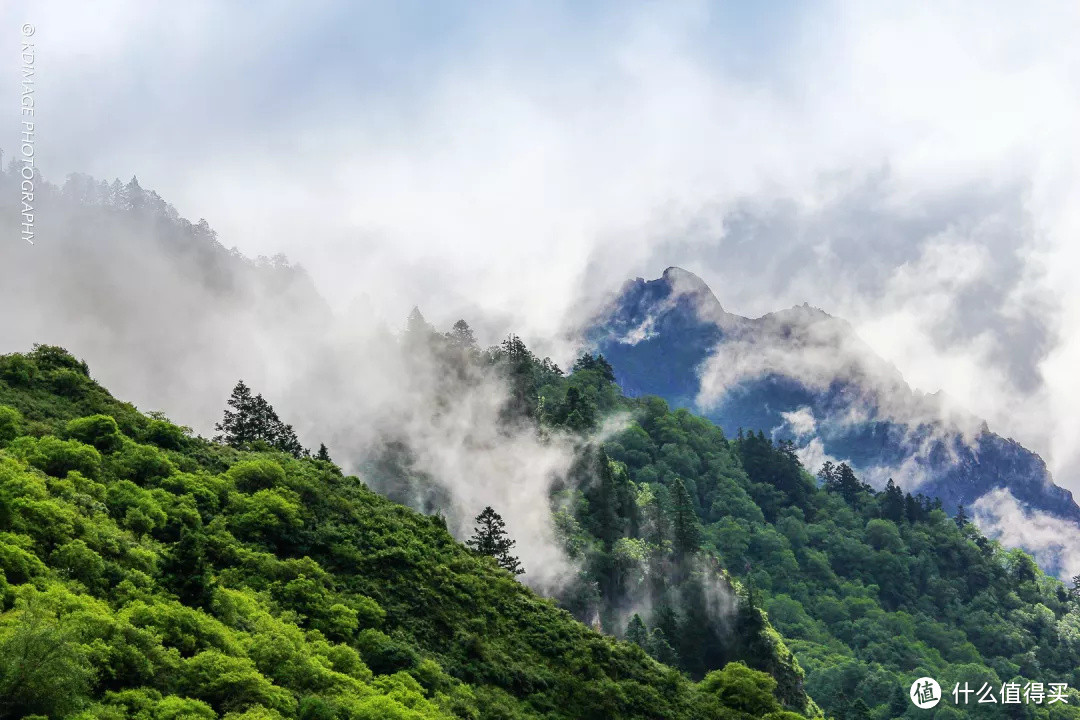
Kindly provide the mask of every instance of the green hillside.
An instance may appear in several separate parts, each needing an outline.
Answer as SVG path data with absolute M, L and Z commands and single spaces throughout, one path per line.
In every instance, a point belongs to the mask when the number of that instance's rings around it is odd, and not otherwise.
M 698 682 L 650 658 L 638 645 L 598 634 L 516 581 L 513 576 L 453 540 L 438 517 L 425 516 L 384 499 L 328 462 L 266 448 L 242 450 L 208 441 L 114 399 L 91 379 L 86 366 L 59 348 L 43 346 L 26 355 L 0 356 L 0 717 L 158 718 L 703 718 L 798 717 L 781 711 L 774 678 L 734 662 Z
M 791 445 L 748 432 L 729 439 L 713 424 L 655 398 L 625 398 L 604 358 L 584 355 L 567 374 L 514 338 L 481 351 L 463 322 L 443 336 L 416 316 L 402 342 L 403 361 L 440 368 L 439 403 L 455 403 L 478 373 L 496 373 L 510 391 L 502 422 L 534 427 L 541 437 L 576 438 L 576 462 L 570 476 L 552 488 L 552 510 L 559 540 L 581 570 L 552 600 L 538 597 L 495 563 L 454 541 L 439 514 L 423 515 L 392 501 L 394 497 L 433 510 L 445 490 L 414 468 L 404 438 L 386 437 L 386 456 L 372 458 L 364 474 L 387 498 L 299 447 L 292 432 L 254 425 L 214 443 L 113 399 L 73 356 L 50 346 L 0 360 L 0 719 L 31 714 L 93 718 L 254 717 L 347 718 L 779 718 L 824 715 L 844 720 L 934 717 L 1079 718 L 1080 694 L 1070 688 L 1057 703 L 954 705 L 952 687 L 1080 685 L 1080 592 L 1043 573 L 1029 556 L 985 538 L 965 517 L 949 518 L 935 502 L 890 486 L 875 492 L 844 466 L 824 466 L 816 479 L 801 466 Z M 935 711 L 918 710 L 906 697 L 913 679 L 936 677 L 947 697 Z
M 906 694 L 914 679 L 936 677 L 948 696 L 933 717 L 948 718 L 967 713 L 975 717 L 1080 718 L 1080 586 L 1068 587 L 1042 572 L 1029 555 L 986 538 L 962 515 L 950 519 L 936 501 L 903 492 L 891 482 L 880 492 L 869 488 L 845 465 L 826 465 L 814 478 L 800 464 L 791 444 L 748 431 L 731 440 L 711 423 L 684 410 L 672 411 L 660 398 L 627 399 L 618 393 L 605 360 L 585 355 L 568 377 L 530 378 L 551 423 L 595 429 L 603 417 L 622 416 L 628 425 L 603 443 L 618 492 L 586 491 L 577 505 L 569 547 L 578 547 L 601 591 L 605 630 L 637 638 L 656 655 L 647 633 L 659 629 L 675 652 L 668 659 L 697 676 L 725 660 L 713 651 L 723 645 L 719 629 L 702 622 L 694 593 L 680 587 L 672 568 L 681 556 L 716 558 L 766 612 L 806 673 L 805 690 L 829 715 L 848 720 L 926 717 L 934 713 L 914 707 Z M 1067 704 L 976 705 L 954 707 L 951 692 L 966 682 L 976 691 L 988 683 L 999 698 L 1003 683 L 1068 683 Z M 639 604 L 643 592 L 653 610 L 627 626 L 621 609 Z M 619 506 L 619 491 L 632 495 L 634 502 Z

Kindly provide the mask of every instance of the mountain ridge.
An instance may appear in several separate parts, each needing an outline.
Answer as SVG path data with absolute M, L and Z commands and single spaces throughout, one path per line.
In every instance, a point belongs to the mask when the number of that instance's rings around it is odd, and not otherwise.
M 814 426 L 813 439 L 820 440 L 825 454 L 849 460 L 883 484 L 891 470 L 899 481 L 941 499 L 951 513 L 959 505 L 970 505 L 996 488 L 1005 488 L 1028 507 L 1080 523 L 1080 511 L 1070 491 L 1055 485 L 1043 459 L 1014 440 L 1000 436 L 974 415 L 947 409 L 942 393 L 926 394 L 912 389 L 895 366 L 872 353 L 846 321 L 805 303 L 749 319 L 728 312 L 700 276 L 672 266 L 656 280 L 628 280 L 586 331 L 588 342 L 612 363 L 618 383 L 632 394 L 657 394 L 675 405 L 691 408 L 721 425 L 730 435 L 740 427 L 761 428 L 798 439 L 785 424 L 785 413 L 809 412 Z M 649 332 L 633 332 L 647 326 Z

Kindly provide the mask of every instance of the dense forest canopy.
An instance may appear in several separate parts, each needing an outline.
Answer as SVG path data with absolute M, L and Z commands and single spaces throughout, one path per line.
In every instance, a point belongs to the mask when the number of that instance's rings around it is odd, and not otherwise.
M 580 619 L 638 643 L 652 655 L 697 677 L 736 657 L 773 674 L 784 689 L 802 688 L 832 716 L 840 718 L 919 716 L 905 694 L 916 677 L 938 677 L 950 689 L 956 684 L 1055 683 L 1080 684 L 1080 595 L 1040 569 L 1023 551 L 1006 549 L 981 534 L 961 510 L 951 519 L 935 499 L 903 492 L 894 482 L 876 492 L 845 465 L 824 465 L 815 476 L 802 467 L 792 445 L 749 430 L 729 439 L 712 423 L 654 397 L 625 398 L 614 383 L 610 364 L 602 357 L 583 355 L 568 375 L 513 337 L 485 353 L 473 348 L 472 361 L 492 363 L 504 373 L 518 415 L 532 419 L 548 432 L 563 432 L 603 441 L 583 441 L 578 463 L 567 482 L 553 486 L 553 511 L 565 551 L 581 563 L 581 576 L 558 593 L 560 602 Z M 424 483 L 397 460 L 397 480 L 383 489 L 407 502 Z M 1048 711 L 1067 718 L 1074 710 L 1059 704 L 1024 709 L 1032 718 Z M 456 344 L 427 328 L 425 339 L 440 354 Z M 1015 716 L 1016 708 L 979 708 L 980 716 Z M 764 609 L 770 627 L 759 632 L 757 608 Z M 766 650 L 774 626 L 785 640 Z
M 50 345 L 0 358 L 0 645 L 0 716 L 167 717 L 732 717 L 828 716 L 843 719 L 921 717 L 905 695 L 914 678 L 935 676 L 948 691 L 955 684 L 1080 683 L 1080 598 L 1023 554 L 987 539 L 962 515 L 950 519 L 935 501 L 890 486 L 875 492 L 845 466 L 824 466 L 817 478 L 802 467 L 791 445 L 748 430 L 728 439 L 715 425 L 653 397 L 624 398 L 605 359 L 585 354 L 568 373 L 512 336 L 496 347 L 481 350 L 464 321 L 439 334 L 417 312 L 399 342 L 403 361 L 441 366 L 433 413 L 446 412 L 484 378 L 497 377 L 505 391 L 500 420 L 510 436 L 530 427 L 539 442 L 574 443 L 575 461 L 549 488 L 553 534 L 574 571 L 545 601 L 514 579 L 513 528 L 487 516 L 488 548 L 480 524 L 471 550 L 453 539 L 437 507 L 450 491 L 412 460 L 420 451 L 392 427 L 357 479 L 328 461 L 330 450 L 295 447 L 284 422 L 256 390 L 238 382 L 216 442 L 115 400 L 91 379 L 86 364 Z M 1067 703 L 939 708 L 938 717 L 977 712 L 980 717 L 1080 717 L 1075 690 Z M 393 503 L 394 498 L 425 510 L 426 516 Z
M 277 450 L 256 439 L 244 450 L 192 436 L 188 430 L 116 400 L 90 378 L 87 366 L 57 347 L 41 346 L 29 354 L 0 356 L 0 717 L 161 718 L 559 718 L 786 718 L 773 676 L 734 662 L 696 682 L 650 658 L 640 647 L 592 631 L 518 582 L 493 559 L 470 551 L 450 537 L 440 516 L 425 516 L 382 498 L 326 460 Z

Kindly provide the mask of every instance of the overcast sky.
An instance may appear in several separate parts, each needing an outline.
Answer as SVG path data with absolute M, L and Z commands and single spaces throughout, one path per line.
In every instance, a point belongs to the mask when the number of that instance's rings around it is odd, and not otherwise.
M 1062 485 L 1080 487 L 1080 323 L 1080 42 L 1080 4 L 1060 3 L 558 3 L 145 2 L 4 2 L 0 22 L 0 144 L 9 159 L 17 147 L 21 25 L 34 24 L 38 167 L 56 182 L 75 170 L 108 179 L 137 177 L 193 220 L 206 217 L 224 243 L 252 255 L 282 252 L 306 267 L 334 306 L 357 304 L 394 321 L 416 302 L 439 322 L 482 315 L 534 337 L 556 334 L 587 293 L 679 264 L 703 276 L 729 311 L 753 316 L 806 301 L 851 321 L 862 337 L 921 390 L 940 390 L 1045 456 Z

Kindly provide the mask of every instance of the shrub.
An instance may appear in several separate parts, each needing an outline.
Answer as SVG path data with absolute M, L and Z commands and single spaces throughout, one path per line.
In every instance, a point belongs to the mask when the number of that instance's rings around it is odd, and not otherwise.
M 66 715 L 78 707 L 88 692 L 92 673 L 86 658 L 81 649 L 59 626 L 56 620 L 34 610 L 24 608 L 15 615 L 14 620 L 0 629 L 0 709 L 13 718 L 37 714 L 59 717 Z
M 77 471 L 87 477 L 96 478 L 101 468 L 101 455 L 97 450 L 76 440 L 62 440 L 54 436 L 46 436 L 38 439 L 27 437 L 21 437 L 12 442 L 9 448 L 14 455 L 23 459 L 33 466 L 54 477 L 64 478 L 70 471 Z
M 260 459 L 237 463 L 230 468 L 227 475 L 233 482 L 237 490 L 242 492 L 253 493 L 260 490 L 269 489 L 283 485 L 285 481 L 285 474 L 280 465 L 270 460 Z
M 179 450 L 183 448 L 186 437 L 184 429 L 164 420 L 155 419 L 150 421 L 145 434 L 145 439 L 149 442 L 162 448 L 173 450 Z
M 21 431 L 22 425 L 22 415 L 14 408 L 7 406 L 0 405 L 0 445 L 4 445 L 18 437 Z
M 123 438 L 114 418 L 108 415 L 99 414 L 70 421 L 64 430 L 67 436 L 94 447 L 101 452 L 107 454 L 118 451 L 123 446 Z
M 356 645 L 366 665 L 375 673 L 379 675 L 385 675 L 405 670 L 409 670 L 417 665 L 420 659 L 416 652 L 406 645 L 375 629 L 366 629 L 359 633 Z
M 37 367 L 44 371 L 55 370 L 70 370 L 85 377 L 89 378 L 89 370 L 86 362 L 76 358 L 65 349 L 56 345 L 35 345 L 29 356 Z
M 92 590 L 100 589 L 105 573 L 105 563 L 101 556 L 86 545 L 84 541 L 76 539 L 61 546 L 53 552 L 50 560 L 52 566 L 65 572 L 68 576 L 81 582 Z
M 0 379 L 13 386 L 29 386 L 37 374 L 37 368 L 32 361 L 22 355 L 14 354 L 0 357 Z
M 130 443 L 119 456 L 122 475 L 139 484 L 144 484 L 153 479 L 166 478 L 175 473 L 176 469 L 168 457 L 158 449 L 152 446 Z
M 766 673 L 751 669 L 741 662 L 729 662 L 723 669 L 708 673 L 701 683 L 701 689 L 706 692 L 716 694 L 724 705 L 758 717 L 782 710 L 774 694 L 777 684 L 776 680 Z

